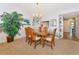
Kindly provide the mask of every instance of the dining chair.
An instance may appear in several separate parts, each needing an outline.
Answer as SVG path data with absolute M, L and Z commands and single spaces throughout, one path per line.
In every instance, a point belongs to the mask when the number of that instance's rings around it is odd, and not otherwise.
M 45 38 L 43 44 L 44 42 L 44 47 L 46 45 L 51 46 L 51 49 L 53 49 L 53 44 L 55 47 L 55 39 L 56 29 L 54 29 L 53 33 L 52 33 L 46 37 Z
M 48 27 L 43 27 L 43 26 L 42 24 L 40 28 L 39 26 L 39 31 L 42 32 L 47 33 L 48 31 Z
M 27 32 L 28 32 L 26 37 L 27 37 L 28 42 L 29 40 L 30 45 L 34 44 L 34 48 L 36 48 L 37 45 L 41 43 L 41 37 L 37 36 L 33 29 L 29 27 Z
M 32 36 L 31 41 L 31 45 L 34 44 L 34 47 L 35 49 L 38 44 L 41 44 L 41 37 L 37 35 L 34 31 L 34 30 L 31 31 L 32 35 L 31 33 Z
M 30 43 L 31 39 L 31 34 L 30 36 L 31 32 L 30 34 L 31 29 L 32 28 L 29 27 L 25 28 L 26 39 L 26 43 L 28 40 L 28 45 Z
M 27 39 L 27 35 L 28 31 L 26 27 L 25 29 L 26 41 L 29 39 Z

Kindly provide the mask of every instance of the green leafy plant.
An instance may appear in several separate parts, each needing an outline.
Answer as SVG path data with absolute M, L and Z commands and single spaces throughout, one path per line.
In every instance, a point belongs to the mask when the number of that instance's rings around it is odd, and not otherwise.
M 2 25 L 3 31 L 7 34 L 9 34 L 7 35 L 13 37 L 17 35 L 15 34 L 17 34 L 19 30 L 21 25 L 21 21 L 23 20 L 22 16 L 24 15 L 20 14 L 19 14 L 16 12 L 9 13 L 5 12 L 2 14 L 2 19 L 1 20 L 3 21 Z

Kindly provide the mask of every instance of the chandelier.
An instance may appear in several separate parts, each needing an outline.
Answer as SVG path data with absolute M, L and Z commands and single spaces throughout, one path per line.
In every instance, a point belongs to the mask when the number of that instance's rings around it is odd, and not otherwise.
M 41 16 L 40 12 L 41 14 L 40 9 L 39 3 L 34 3 L 36 4 L 32 4 L 34 5 L 34 9 L 33 18 L 34 20 L 38 20 L 42 18 L 42 14 Z

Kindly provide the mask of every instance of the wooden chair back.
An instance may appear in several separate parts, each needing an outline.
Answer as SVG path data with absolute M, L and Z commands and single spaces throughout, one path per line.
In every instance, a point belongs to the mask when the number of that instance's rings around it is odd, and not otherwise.
M 55 40 L 56 30 L 55 28 L 52 35 L 52 42 Z
M 29 35 L 32 39 L 33 33 L 33 29 L 29 27 L 27 27 L 26 29 L 25 27 L 26 36 L 29 37 Z

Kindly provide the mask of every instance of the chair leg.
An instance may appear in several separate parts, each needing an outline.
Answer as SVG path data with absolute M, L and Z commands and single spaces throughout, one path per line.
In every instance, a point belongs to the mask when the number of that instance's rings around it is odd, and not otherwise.
M 45 45 L 45 41 L 43 39 L 43 48 Z
M 52 43 L 51 45 L 51 49 L 53 49 Z
M 30 43 L 29 39 L 28 41 L 28 45 Z
M 40 40 L 40 44 L 41 46 L 41 42 Z
M 26 36 L 26 42 L 27 42 L 29 38 Z
M 31 40 L 30 42 L 30 46 L 31 46 L 33 42 Z
M 53 43 L 55 47 L 55 42 L 53 42 Z
M 34 42 L 34 48 L 36 48 L 36 42 Z
M 28 40 L 28 44 L 30 44 L 31 46 L 32 43 L 30 39 Z
M 26 37 L 26 41 L 27 43 L 27 39 Z

